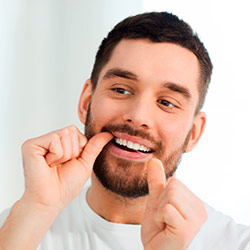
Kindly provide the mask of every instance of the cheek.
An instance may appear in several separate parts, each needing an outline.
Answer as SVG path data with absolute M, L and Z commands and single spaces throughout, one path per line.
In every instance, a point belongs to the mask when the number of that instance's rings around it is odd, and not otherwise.
M 121 105 L 117 105 L 117 103 L 115 104 L 108 100 L 106 100 L 103 98 L 101 102 L 99 102 L 93 101 L 91 105 L 91 115 L 94 123 L 99 127 L 99 126 L 102 127 L 107 124 L 112 123 L 119 122 L 121 121 L 122 113 L 124 112 Z
M 166 147 L 167 148 L 171 149 L 172 148 L 173 150 L 179 147 L 183 144 L 189 132 L 192 127 L 192 123 L 188 120 L 182 119 L 178 121 L 177 120 L 173 121 L 170 120 L 166 121 L 164 126 L 161 125 L 161 129 L 158 130 L 161 131 L 160 136 Z

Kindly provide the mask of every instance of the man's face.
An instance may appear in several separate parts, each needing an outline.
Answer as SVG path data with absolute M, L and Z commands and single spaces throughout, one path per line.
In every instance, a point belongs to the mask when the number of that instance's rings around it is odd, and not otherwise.
M 195 126 L 195 111 L 198 101 L 199 64 L 194 54 L 188 50 L 177 45 L 166 43 L 155 43 L 145 40 L 122 40 L 115 48 L 109 61 L 101 71 L 96 89 L 92 94 L 86 120 L 86 136 L 89 138 L 102 131 L 110 131 L 115 137 L 104 149 L 95 162 L 94 169 L 95 174 L 104 187 L 125 197 L 136 197 L 146 195 L 148 191 L 146 178 L 147 174 L 147 161 L 153 157 L 160 159 L 164 165 L 167 178 L 173 175 L 183 152 L 191 150 L 194 145 L 195 132 L 200 129 Z

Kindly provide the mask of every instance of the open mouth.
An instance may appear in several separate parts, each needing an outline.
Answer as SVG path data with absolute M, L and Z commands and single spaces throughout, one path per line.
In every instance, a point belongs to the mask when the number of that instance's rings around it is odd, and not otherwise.
M 136 143 L 135 143 L 131 141 L 120 138 L 114 137 L 113 141 L 116 146 L 124 150 L 131 152 L 135 152 L 146 153 L 148 154 L 153 152 L 153 150 L 143 145 Z

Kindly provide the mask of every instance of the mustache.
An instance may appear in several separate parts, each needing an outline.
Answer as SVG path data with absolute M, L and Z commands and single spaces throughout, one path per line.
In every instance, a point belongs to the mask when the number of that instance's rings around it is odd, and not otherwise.
M 111 124 L 104 126 L 101 130 L 101 132 L 110 132 L 110 133 L 114 132 L 118 132 L 125 133 L 131 136 L 135 136 L 140 137 L 149 141 L 154 145 L 154 151 L 161 152 L 163 147 L 162 142 L 163 141 L 155 139 L 152 135 L 151 135 L 147 132 L 143 130 L 137 129 L 135 129 L 126 124 L 119 124 L 113 125 L 115 124 Z

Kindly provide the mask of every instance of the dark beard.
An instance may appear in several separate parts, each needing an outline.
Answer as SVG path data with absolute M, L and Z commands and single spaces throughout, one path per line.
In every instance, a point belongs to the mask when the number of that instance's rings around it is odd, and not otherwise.
M 103 187 L 112 192 L 126 198 L 136 198 L 144 196 L 148 194 L 147 176 L 146 171 L 142 172 L 141 170 L 145 164 L 144 162 L 137 162 L 121 158 L 114 158 L 109 159 L 110 155 L 107 151 L 109 144 L 114 142 L 110 141 L 104 148 L 97 158 L 94 164 L 93 171 L 97 178 L 103 186 Z M 102 128 L 100 132 L 123 132 L 133 136 L 138 136 L 147 139 L 153 143 L 155 151 L 153 156 L 162 160 L 163 145 L 161 140 L 156 140 L 153 138 L 146 132 L 142 130 L 135 130 L 126 124 L 118 125 L 108 125 Z M 166 175 L 166 179 L 172 176 L 175 172 L 181 159 L 181 156 L 185 149 L 191 134 L 191 130 L 187 136 L 182 147 L 181 147 L 163 160 Z M 88 140 L 89 139 L 96 134 L 92 121 L 89 107 L 87 114 L 85 129 L 85 134 Z M 115 168 L 111 166 L 111 159 L 115 164 Z M 135 169 L 138 170 L 139 175 L 134 175 Z

